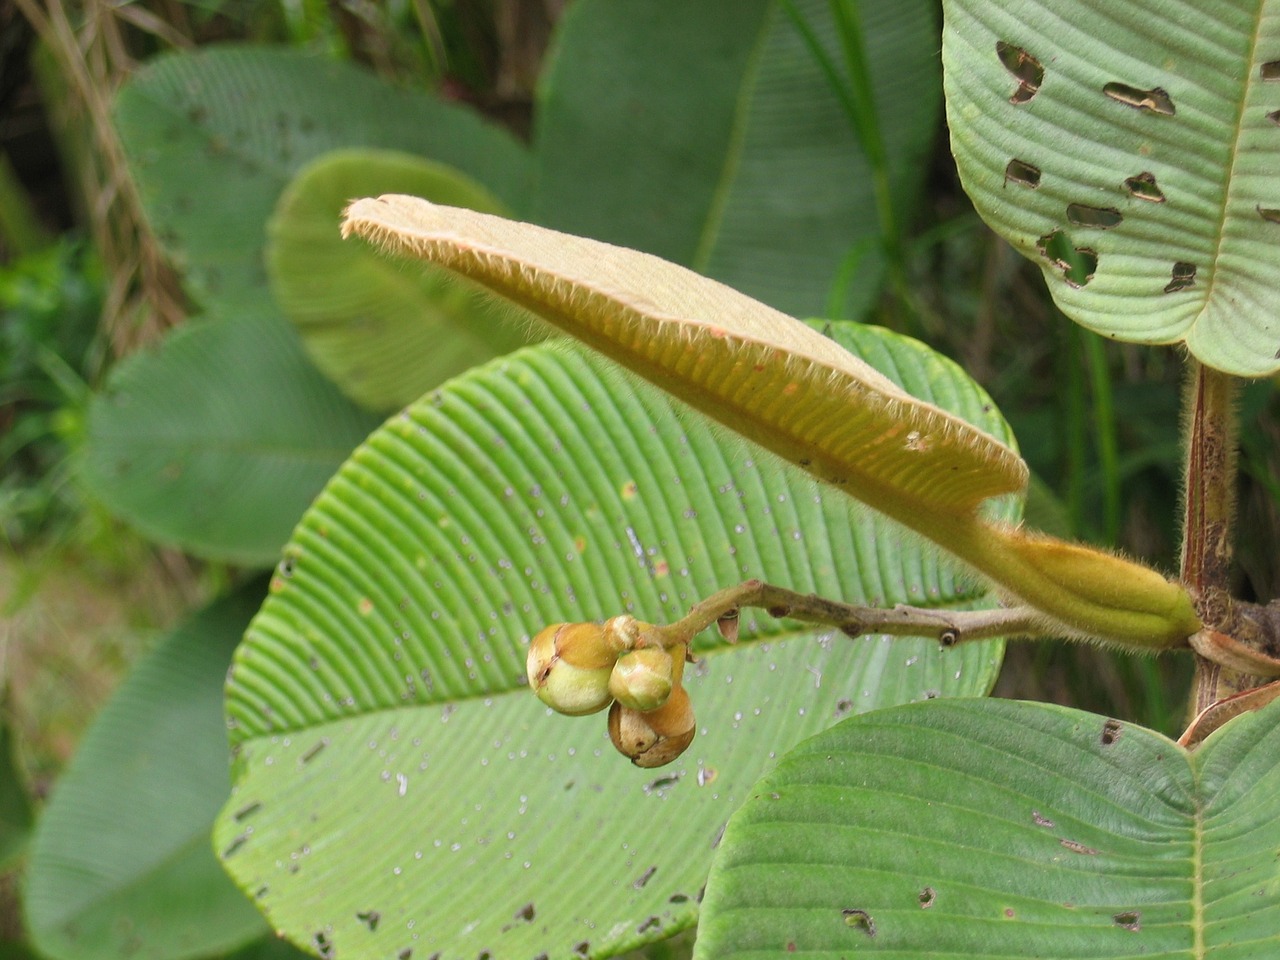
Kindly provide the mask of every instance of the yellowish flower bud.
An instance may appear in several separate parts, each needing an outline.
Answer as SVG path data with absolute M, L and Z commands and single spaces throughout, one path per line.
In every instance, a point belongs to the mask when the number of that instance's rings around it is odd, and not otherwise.
M 637 766 L 647 768 L 662 766 L 676 759 L 691 744 L 696 732 L 696 721 L 688 693 L 682 685 L 675 685 L 665 703 L 656 710 L 645 713 L 625 707 L 619 702 L 614 702 L 609 715 L 609 731 L 611 740 L 617 749 Z
M 655 710 L 666 702 L 672 690 L 674 665 L 672 654 L 662 648 L 645 648 L 624 653 L 618 660 L 611 673 L 609 684 L 609 692 L 622 706 L 642 713 Z
M 586 623 L 561 623 L 544 628 L 531 640 L 527 660 L 527 675 L 531 688 L 542 701 L 557 711 L 572 716 L 587 715 L 604 709 L 613 699 L 609 691 L 609 680 L 617 655 L 606 640 L 601 625 Z

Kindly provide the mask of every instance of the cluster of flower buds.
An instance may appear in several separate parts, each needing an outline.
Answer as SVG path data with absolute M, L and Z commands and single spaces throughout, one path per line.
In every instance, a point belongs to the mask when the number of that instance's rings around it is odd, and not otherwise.
M 613 745 L 639 767 L 656 767 L 671 762 L 683 752 L 695 737 L 696 723 L 689 697 L 681 682 L 688 649 L 684 643 L 671 643 L 659 628 L 624 614 L 601 623 L 560 623 L 545 628 L 531 640 L 527 662 L 528 683 L 543 702 L 559 712 L 573 716 L 589 715 L 609 707 L 608 728 Z

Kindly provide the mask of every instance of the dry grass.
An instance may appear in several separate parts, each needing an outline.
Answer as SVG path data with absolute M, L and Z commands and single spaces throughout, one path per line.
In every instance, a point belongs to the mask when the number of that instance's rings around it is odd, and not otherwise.
M 151 639 L 205 599 L 208 589 L 199 573 L 181 554 L 153 549 L 135 536 L 122 534 L 115 557 L 105 564 L 98 550 L 65 545 L 0 557 L 0 691 L 8 691 L 3 703 L 5 721 L 12 724 L 23 764 L 36 796 L 41 795 L 72 754 L 83 733 L 133 661 L 150 645 Z
M 16 0 L 17 6 L 35 28 L 55 67 L 41 78 L 48 109 L 74 181 L 68 185 L 103 262 L 107 281 L 100 329 L 112 355 L 118 358 L 153 340 L 185 316 L 185 306 L 176 276 L 165 262 L 145 220 L 135 186 L 128 175 L 123 150 L 111 120 L 111 104 L 116 92 L 137 65 L 131 50 L 137 34 L 144 33 L 166 46 L 185 47 L 191 43 L 177 26 L 141 6 L 92 0 L 72 6 L 59 1 Z

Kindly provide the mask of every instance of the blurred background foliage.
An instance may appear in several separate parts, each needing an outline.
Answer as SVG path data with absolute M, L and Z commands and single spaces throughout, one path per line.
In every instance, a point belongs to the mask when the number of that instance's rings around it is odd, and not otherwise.
M 164 162 L 165 143 L 145 110 L 156 108 L 154 88 L 123 90 L 152 57 L 234 42 L 310 53 L 320 63 L 363 72 L 427 117 L 460 108 L 489 122 L 482 127 L 454 112 L 443 121 L 512 158 L 502 174 L 408 169 L 401 155 L 386 160 L 412 182 L 444 176 L 444 193 L 570 229 L 589 215 L 558 196 L 617 196 L 608 163 L 559 158 L 538 139 L 553 139 L 554 114 L 540 131 L 534 111 L 566 5 L 562 0 L 147 0 L 143 2 L 20 0 L 0 10 L 0 605 L 0 956 L 29 952 L 16 879 L 32 824 L 90 722 L 133 663 L 170 649 L 156 639 L 214 597 L 250 590 L 299 513 L 273 503 L 283 525 L 247 546 L 227 533 L 218 511 L 195 533 L 149 524 L 146 502 L 165 496 L 102 464 L 111 443 L 140 444 L 182 424 L 157 421 L 143 439 L 119 433 L 108 400 L 184 349 L 207 358 L 241 315 L 259 310 L 270 326 L 286 298 L 305 299 L 305 286 L 267 288 L 267 267 L 257 252 L 243 298 L 226 293 L 230 275 L 199 259 L 198 246 L 179 215 L 158 224 L 157 179 L 144 172 Z M 839 250 L 817 303 L 909 333 L 959 361 L 991 393 L 1012 425 L 1036 477 L 1027 517 L 1032 525 L 1117 549 L 1173 572 L 1177 565 L 1180 458 L 1177 438 L 1182 362 L 1176 351 L 1105 342 L 1057 314 L 1037 270 L 981 225 L 956 181 L 935 95 L 912 94 L 923 113 L 923 146 L 905 146 L 894 123 L 877 120 L 873 95 L 856 82 L 874 72 L 869 62 L 821 63 L 834 82 L 847 73 L 855 80 L 839 105 L 871 171 L 848 171 L 875 180 L 877 232 L 859 246 Z M 1011 645 L 996 694 L 1070 704 L 1175 732 L 1182 720 L 1191 664 L 1187 658 L 1136 659 L 1064 644 Z M 1238 576 L 1240 595 L 1265 602 L 1275 598 L 1280 411 L 1272 382 L 1259 381 L 1243 391 Z M 370 412 L 351 404 L 363 395 L 324 364 L 344 350 L 313 338 L 336 333 L 306 304 L 322 335 L 294 316 L 310 356 L 338 381 L 339 390 L 301 361 L 291 360 L 298 408 L 282 406 L 285 427 L 315 417 L 314 473 L 294 482 L 301 505 L 395 399 Z M 307 158 L 258 157 L 267 209 L 243 216 L 265 246 L 262 219 Z M 569 101 L 593 96 L 591 69 L 567 62 L 554 95 Z M 806 31 L 809 5 L 783 0 L 775 9 L 820 62 L 825 48 Z M 375 146 L 430 157 L 429 136 L 407 124 Z M 294 329 L 282 322 L 262 353 L 301 358 Z M 343 171 L 311 172 L 339 199 L 351 186 Z M 308 243 L 307 222 L 281 220 L 272 235 Z M 778 185 L 782 204 L 822 186 L 807 181 Z M 177 366 L 163 396 L 180 405 L 186 367 Z M 543 169 L 520 172 L 529 144 L 545 147 Z M 355 144 L 315 134 L 311 154 Z M 235 636 L 234 610 L 216 607 L 218 628 Z M 346 94 L 314 108 L 341 118 Z M 367 301 L 381 303 L 384 278 L 374 276 Z M 219 154 L 216 128 L 202 140 L 206 154 Z M 191 113 L 191 127 L 216 127 L 217 120 Z M 891 184 L 889 171 L 905 167 L 912 175 Z

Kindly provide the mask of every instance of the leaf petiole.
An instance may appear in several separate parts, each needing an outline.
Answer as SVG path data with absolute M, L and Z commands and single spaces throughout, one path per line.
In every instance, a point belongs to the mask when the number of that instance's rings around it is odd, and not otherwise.
M 739 611 L 743 608 L 762 608 L 772 616 L 832 626 L 851 637 L 873 634 L 932 637 L 944 646 L 1010 635 L 1030 637 L 1057 635 L 1042 613 L 1029 606 L 1016 606 L 991 610 L 965 611 L 930 609 L 900 604 L 888 609 L 853 605 L 810 594 L 803 594 L 754 579 L 719 591 L 695 605 L 685 617 L 669 625 L 655 628 L 663 637 L 664 647 L 687 642 L 695 635 L 713 624 L 730 643 L 736 642 Z

